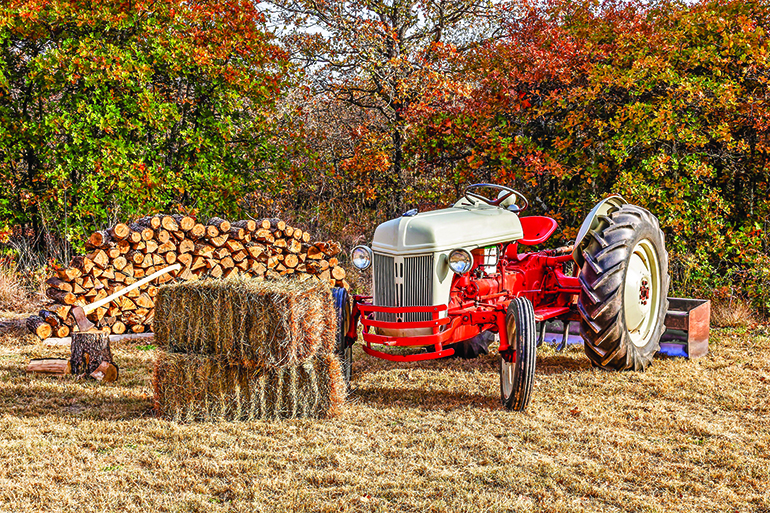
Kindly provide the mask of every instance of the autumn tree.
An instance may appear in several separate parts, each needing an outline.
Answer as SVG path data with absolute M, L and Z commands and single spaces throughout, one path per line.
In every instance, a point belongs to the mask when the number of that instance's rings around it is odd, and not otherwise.
M 271 184 L 265 177 L 277 151 L 271 142 L 272 111 L 285 81 L 287 61 L 265 28 L 264 16 L 249 1 L 221 0 L 109 2 L 13 0 L 0 7 L 0 205 L 2 223 L 32 223 L 37 229 L 45 212 L 51 212 L 50 221 L 74 241 L 95 226 L 101 226 L 117 211 L 127 216 L 180 207 L 228 215 L 238 210 L 237 201 L 248 191 Z
M 765 308 L 770 308 L 770 281 L 767 277 L 770 221 L 769 183 L 770 43 L 765 29 L 770 25 L 770 5 L 761 1 L 704 1 L 688 4 L 664 1 L 655 3 L 572 1 L 533 2 L 525 17 L 507 26 L 506 37 L 463 56 L 458 68 L 468 87 L 468 93 L 445 102 L 421 123 L 414 144 L 431 150 L 424 160 L 454 167 L 457 180 L 473 181 L 482 171 L 546 200 L 567 229 L 563 235 L 569 239 L 590 205 L 612 191 L 657 213 L 666 232 L 677 287 L 699 284 L 703 294 L 724 286 L 741 288 Z
M 404 150 L 409 130 L 406 116 L 431 90 L 442 88 L 441 66 L 435 62 L 448 45 L 455 51 L 464 51 L 501 34 L 501 17 L 506 11 L 488 0 L 441 0 L 425 2 L 393 0 L 316 2 L 312 0 L 275 0 L 273 16 L 287 25 L 284 41 L 291 50 L 294 59 L 303 65 L 309 85 L 308 113 L 317 115 L 313 122 L 328 125 L 327 133 L 344 134 L 342 141 L 326 139 L 333 156 L 335 170 L 357 174 L 377 174 L 382 188 L 370 192 L 379 207 L 384 203 L 391 214 L 399 213 L 404 207 L 404 193 L 410 189 L 410 171 L 413 166 Z M 352 118 L 367 119 L 364 124 L 354 126 L 349 123 Z M 355 139 L 348 152 L 340 149 L 350 145 L 350 139 Z M 357 109 L 367 114 L 350 114 Z

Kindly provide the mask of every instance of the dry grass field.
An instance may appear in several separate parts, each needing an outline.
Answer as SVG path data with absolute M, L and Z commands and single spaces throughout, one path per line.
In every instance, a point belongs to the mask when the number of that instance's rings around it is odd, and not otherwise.
M 47 348 L 22 333 L 5 333 L 0 341 L 0 511 L 417 511 L 546 511 L 550 512 L 609 511 L 770 511 L 770 329 L 714 331 L 710 355 L 700 360 L 660 359 L 645 373 L 611 373 L 592 370 L 578 346 L 559 354 L 550 348 L 541 349 L 534 400 L 526 414 L 506 412 L 499 405 L 496 355 L 472 361 L 443 361 L 402 365 L 376 360 L 356 349 L 354 390 L 344 415 L 331 421 L 177 424 L 152 417 L 151 372 L 155 350 L 139 344 L 116 344 L 113 353 L 121 368 L 121 379 L 113 385 L 25 375 L 24 366 L 33 357 L 67 356 L 67 350 Z

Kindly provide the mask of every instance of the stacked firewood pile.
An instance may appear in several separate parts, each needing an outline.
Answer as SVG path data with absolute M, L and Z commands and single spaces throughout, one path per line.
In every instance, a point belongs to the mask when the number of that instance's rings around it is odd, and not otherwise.
M 224 219 L 214 218 L 203 224 L 186 215 L 157 215 L 142 218 L 130 224 L 119 223 L 107 230 L 95 232 L 87 241 L 88 254 L 74 257 L 68 267 L 58 269 L 55 276 L 48 279 L 47 296 L 54 302 L 28 321 L 27 327 L 40 338 L 68 336 L 75 323 L 70 311 L 73 305 L 83 306 L 100 300 L 172 264 L 180 263 L 181 270 L 164 275 L 137 289 L 131 291 L 89 314 L 88 318 L 100 328 L 114 334 L 141 333 L 152 329 L 158 286 L 174 281 L 235 277 L 240 275 L 271 279 L 290 275 L 302 279 L 315 279 L 330 285 L 348 288 L 345 271 L 336 259 L 341 247 L 335 242 L 311 242 L 310 234 L 279 219 L 245 220 L 232 223 Z

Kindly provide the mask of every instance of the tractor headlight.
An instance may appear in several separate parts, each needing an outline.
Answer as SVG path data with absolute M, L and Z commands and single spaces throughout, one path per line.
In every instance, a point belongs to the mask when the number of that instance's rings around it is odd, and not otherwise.
M 471 270 L 473 263 L 473 257 L 466 249 L 455 249 L 449 254 L 448 261 L 448 265 L 453 272 L 460 275 L 464 274 Z
M 356 268 L 360 270 L 364 270 L 368 268 L 371 264 L 372 260 L 372 253 L 371 249 L 365 246 L 357 246 L 352 250 L 351 255 L 351 259 L 353 264 Z

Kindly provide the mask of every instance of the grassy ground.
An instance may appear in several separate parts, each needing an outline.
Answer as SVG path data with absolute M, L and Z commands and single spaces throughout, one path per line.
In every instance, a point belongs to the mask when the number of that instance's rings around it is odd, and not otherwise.
M 592 371 L 579 346 L 560 354 L 547 347 L 541 351 L 534 400 L 524 415 L 501 410 L 498 397 L 497 358 L 491 355 L 478 360 L 396 364 L 372 359 L 356 349 L 354 390 L 345 413 L 332 421 L 178 424 L 153 418 L 150 378 L 155 350 L 136 344 L 117 344 L 112 351 L 122 370 L 119 382 L 108 385 L 24 374 L 29 358 L 67 356 L 66 350 L 43 347 L 28 336 L 10 333 L 0 339 L 0 510 L 7 511 L 494 511 L 770 511 L 770 330 L 748 332 L 724 331 L 713 334 L 710 355 L 697 361 L 660 359 L 645 373 L 611 373 Z

